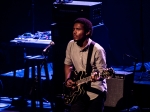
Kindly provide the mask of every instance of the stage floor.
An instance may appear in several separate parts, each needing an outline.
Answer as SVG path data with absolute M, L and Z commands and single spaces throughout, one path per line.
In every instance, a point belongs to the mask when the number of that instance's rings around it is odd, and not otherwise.
M 0 111 L 5 112 L 19 112 L 19 111 L 18 107 L 12 105 L 12 97 L 14 97 L 18 98 L 20 96 L 22 89 L 21 91 L 21 86 L 22 80 L 24 76 L 24 69 L 19 69 L 21 70 L 16 70 L 16 76 L 14 81 L 13 72 L 11 71 L 7 73 L 1 74 L 0 77 L 1 77 L 0 82 L 0 96 L 1 94 L 0 103 Z M 135 92 L 136 90 L 135 97 L 137 99 L 137 103 L 136 104 L 141 107 L 142 112 L 150 112 L 150 110 L 146 111 L 150 108 L 149 100 L 150 102 L 150 97 L 149 95 L 150 93 L 148 88 L 150 88 L 150 76 L 149 71 L 145 72 L 138 72 L 136 70 L 134 77 Z M 120 66 L 121 67 L 113 67 L 113 69 L 117 72 L 123 71 L 124 72 L 132 72 L 133 68 L 134 67 L 130 67 L 124 68 Z M 43 106 L 44 108 L 44 112 L 53 112 L 50 101 L 48 102 L 44 102 Z M 49 78 L 50 82 L 52 79 L 53 71 L 53 67 L 52 63 L 48 63 L 48 69 L 50 80 Z M 27 111 L 24 112 L 30 112 L 31 108 L 31 100 L 29 99 L 27 100 L 28 106 Z M 45 75 L 44 68 L 41 69 L 42 80 L 44 81 L 45 79 Z M 29 78 L 31 78 L 31 69 L 30 67 L 29 74 Z M 38 111 L 38 107 L 39 103 L 37 100 L 37 109 Z M 47 97 L 47 93 L 45 92 L 46 93 L 44 98 L 46 99 Z M 30 85 L 31 83 L 30 82 L 28 86 L 30 87 L 32 85 Z M 44 85 L 46 88 L 43 89 L 45 89 L 47 88 L 47 85 Z M 12 89 L 15 87 L 15 90 Z M 144 108 L 145 108 L 146 108 L 145 111 Z M 15 82 L 15 86 L 14 84 Z

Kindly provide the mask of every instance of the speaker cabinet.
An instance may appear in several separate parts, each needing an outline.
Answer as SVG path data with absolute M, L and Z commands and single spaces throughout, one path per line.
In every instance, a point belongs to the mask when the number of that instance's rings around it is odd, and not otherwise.
M 121 109 L 124 108 L 128 107 L 130 105 L 128 105 L 130 101 L 130 97 L 131 91 L 133 88 L 133 78 L 134 76 L 132 72 L 119 71 L 117 72 L 116 70 L 115 75 L 115 77 L 111 79 L 107 79 L 107 95 L 105 103 L 105 106 L 110 107 L 116 107 Z
M 62 4 L 54 2 L 53 5 L 52 11 L 53 13 L 52 19 L 53 17 L 54 22 L 61 23 L 69 23 L 69 24 L 74 22 L 74 20 L 80 17 L 83 17 L 89 19 L 93 24 L 94 25 L 98 25 L 96 24 L 102 23 L 102 2 L 95 2 L 79 1 L 73 1 L 72 3 L 68 3 Z

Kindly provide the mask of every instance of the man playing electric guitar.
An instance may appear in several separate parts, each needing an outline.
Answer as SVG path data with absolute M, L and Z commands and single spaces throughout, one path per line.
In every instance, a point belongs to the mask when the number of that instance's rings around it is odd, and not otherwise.
M 71 78 L 72 67 L 74 67 L 77 72 L 77 76 L 78 74 L 78 72 L 81 76 L 80 72 L 84 71 L 85 72 L 85 76 L 80 78 L 79 79 L 83 78 L 87 76 L 88 78 L 90 75 L 90 83 L 87 83 L 87 87 L 84 93 L 78 97 L 77 98 L 72 104 L 71 102 L 71 112 L 103 112 L 104 108 L 104 103 L 106 96 L 107 86 L 106 79 L 100 75 L 99 76 L 99 72 L 101 75 L 102 73 L 106 68 L 106 56 L 105 51 L 102 46 L 101 46 L 97 43 L 94 44 L 90 59 L 90 68 L 87 69 L 87 60 L 88 56 L 89 48 L 92 42 L 93 42 L 91 38 L 92 36 L 93 29 L 92 28 L 92 24 L 88 19 L 84 18 L 79 18 L 75 20 L 73 27 L 73 40 L 71 40 L 68 44 L 66 51 L 66 57 L 64 62 L 65 80 L 65 84 L 67 88 L 73 88 L 77 86 L 79 84 Z M 96 70 L 97 72 L 94 71 Z M 87 72 L 88 70 L 88 74 Z
M 87 90 L 91 89 L 89 85 L 91 81 L 92 82 L 99 81 L 104 79 L 105 78 L 109 79 L 110 78 L 113 76 L 114 72 L 115 71 L 111 68 L 109 68 L 105 69 L 102 73 L 101 75 L 100 73 L 95 71 L 96 72 L 94 72 L 89 76 L 87 76 L 86 72 L 82 71 L 81 70 L 78 74 L 77 71 L 72 71 L 71 75 L 70 77 L 72 78 L 67 79 L 66 83 L 65 83 L 68 88 L 64 87 L 64 94 L 63 92 L 64 99 L 64 103 L 67 105 L 73 104 L 78 98 L 83 96 Z M 91 91 L 95 92 L 94 91 L 99 94 L 100 91 L 96 89 L 92 88 L 94 89 Z

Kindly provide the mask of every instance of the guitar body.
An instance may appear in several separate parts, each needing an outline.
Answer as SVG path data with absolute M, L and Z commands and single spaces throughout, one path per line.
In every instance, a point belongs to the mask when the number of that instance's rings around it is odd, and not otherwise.
M 81 85 L 75 86 L 74 89 L 70 88 L 66 88 L 65 86 L 65 90 L 64 93 L 65 91 L 64 100 L 65 104 L 68 105 L 72 104 L 73 102 L 77 100 L 78 97 L 83 95 L 84 93 L 85 95 L 86 90 L 85 92 L 85 88 L 87 84 L 83 84 Z M 81 71 L 78 73 L 75 71 L 74 70 L 71 74 L 71 79 L 75 82 L 78 80 L 85 78 L 86 74 L 85 76 L 85 72 Z

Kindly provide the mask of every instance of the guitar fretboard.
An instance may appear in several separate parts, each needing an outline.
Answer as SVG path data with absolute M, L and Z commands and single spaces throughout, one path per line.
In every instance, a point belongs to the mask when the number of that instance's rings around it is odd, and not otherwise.
M 91 80 L 91 76 L 87 76 L 89 77 L 86 77 L 80 80 L 76 81 L 76 84 L 79 85 L 86 83 Z
M 113 74 L 113 70 L 111 69 L 107 70 L 109 71 L 103 71 L 101 74 L 100 72 L 96 74 L 99 76 L 103 76 L 101 77 L 106 78 L 112 75 Z M 76 81 L 76 84 L 79 86 L 80 85 L 88 82 L 91 81 L 91 76 L 88 76 L 86 77 Z M 82 75 L 85 76 L 83 74 L 86 72 L 82 72 L 81 75 L 82 77 Z

